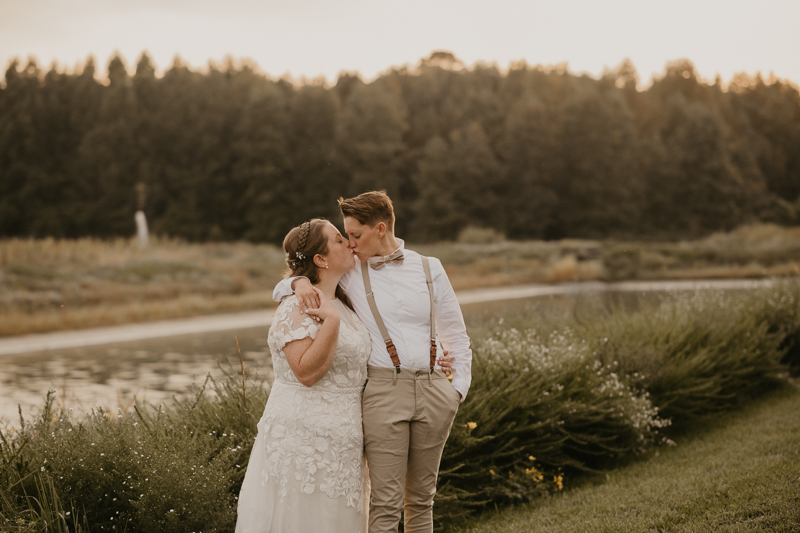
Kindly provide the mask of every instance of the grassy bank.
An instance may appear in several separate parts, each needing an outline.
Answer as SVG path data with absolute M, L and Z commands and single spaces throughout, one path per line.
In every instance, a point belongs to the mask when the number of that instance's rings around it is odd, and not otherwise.
M 666 450 L 681 435 L 718 414 L 734 411 L 766 392 L 781 387 L 798 368 L 800 348 L 800 283 L 788 282 L 772 288 L 743 293 L 701 293 L 642 304 L 637 310 L 597 309 L 561 317 L 544 316 L 538 308 L 488 319 L 472 331 L 474 346 L 473 382 L 468 399 L 460 409 L 444 454 L 435 509 L 437 525 L 449 529 L 464 527 L 472 517 L 487 510 L 545 499 L 654 450 Z M 235 518 L 236 498 L 269 387 L 264 381 L 245 379 L 239 368 L 229 370 L 227 378 L 164 406 L 138 405 L 128 412 L 54 410 L 51 399 L 37 419 L 2 432 L 0 443 L 0 500 L 3 524 L 13 531 L 39 530 L 46 522 L 53 527 L 53 507 L 72 517 L 71 530 L 100 531 L 125 523 L 126 531 L 231 531 Z M 42 501 L 59 502 L 44 509 Z
M 193 244 L 175 240 L 154 239 L 148 248 L 140 248 L 134 240 L 102 241 L 87 239 L 72 241 L 38 240 L 0 240 L 0 336 L 15 335 L 272 307 L 271 291 L 284 269 L 283 255 L 277 246 L 242 243 Z M 782 228 L 771 225 L 747 226 L 727 234 L 716 234 L 699 241 L 668 243 L 583 241 L 521 242 L 506 241 L 488 231 L 465 230 L 461 242 L 409 246 L 425 254 L 441 258 L 456 290 L 524 283 L 550 283 L 584 280 L 728 278 L 796 275 L 800 261 L 800 228 Z
M 708 293 L 668 297 L 656 305 L 645 305 L 635 313 L 619 309 L 581 313 L 559 321 L 537 315 L 537 309 L 500 318 L 475 338 L 475 358 L 470 400 L 463 405 L 442 462 L 440 499 L 444 504 L 441 517 L 457 521 L 459 512 L 467 515 L 498 505 L 518 503 L 555 491 L 590 472 L 608 469 L 655 446 L 671 443 L 671 433 L 714 413 L 725 412 L 779 385 L 786 372 L 797 373 L 800 288 L 794 281 L 773 289 L 734 294 Z
M 244 244 L 191 244 L 179 241 L 155 239 L 148 248 L 140 248 L 134 240 L 101 241 L 97 240 L 57 241 L 48 239 L 36 241 L 12 240 L 0 241 L 0 336 L 100 326 L 264 308 L 274 305 L 270 294 L 284 267 L 283 255 L 276 247 Z
M 742 410 L 704 419 L 702 427 L 696 427 L 676 439 L 678 446 L 649 453 L 646 459 L 608 473 L 587 478 L 580 486 L 554 497 L 484 516 L 474 526 L 465 529 L 470 533 L 559 533 L 592 531 L 598 533 L 638 531 L 681 532 L 685 531 L 790 533 L 800 529 L 800 391 L 793 385 Z

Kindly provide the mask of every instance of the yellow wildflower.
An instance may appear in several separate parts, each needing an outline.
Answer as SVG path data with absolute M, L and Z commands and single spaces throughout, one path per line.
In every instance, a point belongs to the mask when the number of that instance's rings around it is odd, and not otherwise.
M 540 472 L 536 470 L 537 469 L 533 467 L 525 470 L 526 474 L 527 474 L 531 475 L 534 481 L 538 483 L 539 482 L 543 479 L 543 474 Z
M 535 459 L 535 457 L 531 455 L 528 458 L 529 460 L 534 461 Z
M 563 477 L 559 475 L 554 477 L 554 481 L 557 487 L 557 490 L 562 490 L 563 488 Z
M 495 475 L 496 475 L 495 471 L 491 469 L 489 470 L 490 474 Z
M 514 477 L 514 473 L 513 472 L 509 472 L 509 478 L 510 478 Z
M 471 430 L 474 429 L 477 427 L 477 423 L 473 422 L 469 422 L 465 425 Z

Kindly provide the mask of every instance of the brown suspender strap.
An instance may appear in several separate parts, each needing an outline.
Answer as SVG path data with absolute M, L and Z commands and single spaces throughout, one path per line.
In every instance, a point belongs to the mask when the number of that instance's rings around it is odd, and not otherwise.
M 366 292 L 367 300 L 373 316 L 385 343 L 386 347 L 397 373 L 400 373 L 400 361 L 396 349 L 380 314 L 377 307 L 371 285 L 369 273 L 369 266 L 367 261 L 361 261 L 362 277 Z M 431 325 L 430 370 L 432 374 L 436 361 L 437 352 L 436 337 L 435 314 L 435 303 L 432 278 L 428 258 L 424 256 L 420 256 L 421 258 L 430 297 L 430 321 Z
M 423 268 L 425 273 L 430 299 L 430 317 L 431 331 L 430 336 L 431 340 L 430 357 L 430 371 L 433 372 L 436 361 L 437 352 L 436 337 L 435 312 L 435 303 L 432 278 L 428 258 L 425 256 L 421 256 Z
M 369 276 L 369 266 L 367 261 L 361 261 L 362 276 L 369 305 L 376 323 L 380 331 L 393 364 L 396 370 L 396 374 L 400 372 L 400 361 L 396 349 L 379 312 L 373 294 Z

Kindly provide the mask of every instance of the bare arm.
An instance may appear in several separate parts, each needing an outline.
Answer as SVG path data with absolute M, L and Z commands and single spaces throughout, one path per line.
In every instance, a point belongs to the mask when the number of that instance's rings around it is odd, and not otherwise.
M 322 326 L 314 340 L 307 338 L 287 343 L 283 349 L 288 363 L 297 378 L 303 385 L 310 387 L 322 378 L 328 371 L 334 359 L 338 338 L 340 319 L 338 314 L 331 304 L 318 290 L 314 288 L 322 304 L 319 309 L 309 310 L 308 314 L 322 320 Z

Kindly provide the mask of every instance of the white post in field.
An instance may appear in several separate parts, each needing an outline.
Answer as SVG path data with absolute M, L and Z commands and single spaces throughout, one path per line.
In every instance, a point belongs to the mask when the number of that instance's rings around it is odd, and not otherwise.
M 140 210 L 135 213 L 135 218 L 137 229 L 137 235 L 138 241 L 140 246 L 145 247 L 148 245 L 149 240 L 149 236 L 147 223 L 145 213 Z

